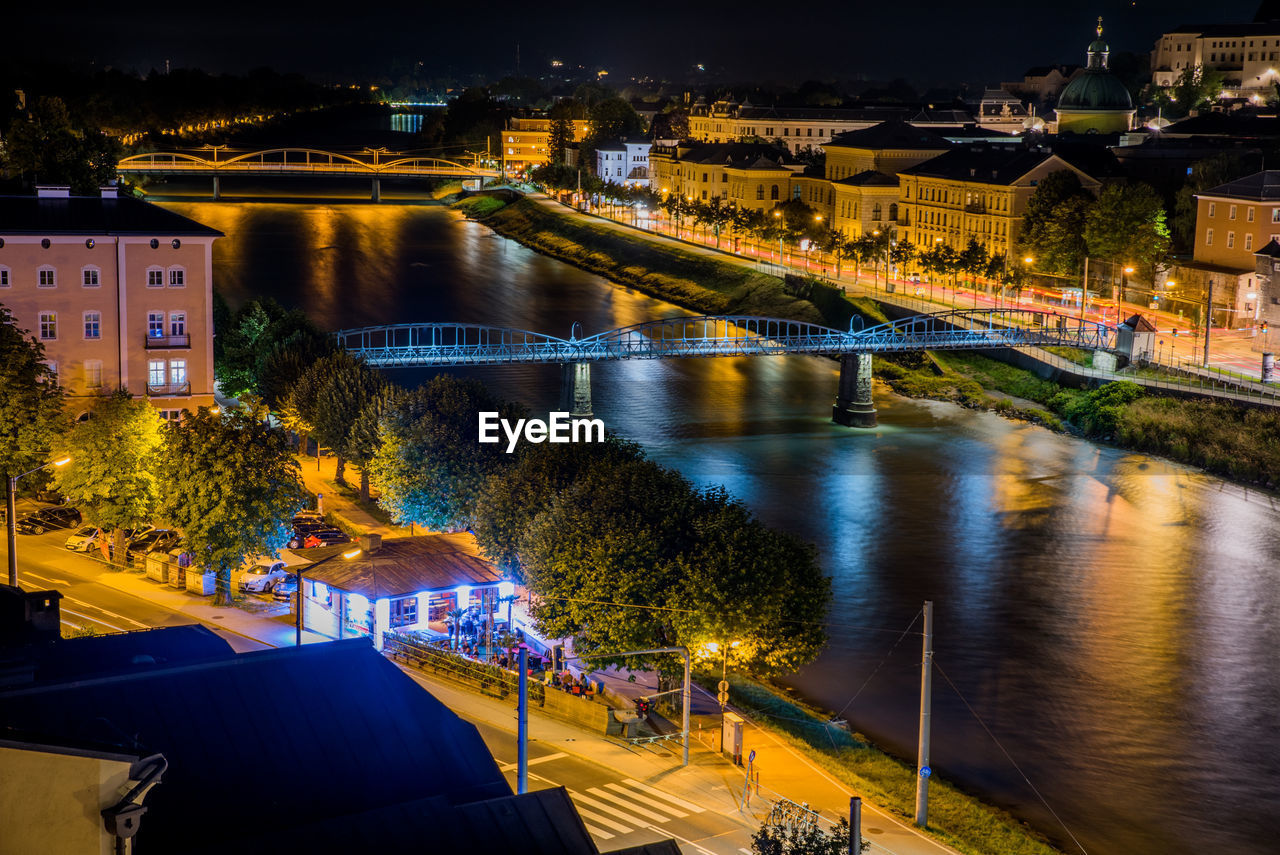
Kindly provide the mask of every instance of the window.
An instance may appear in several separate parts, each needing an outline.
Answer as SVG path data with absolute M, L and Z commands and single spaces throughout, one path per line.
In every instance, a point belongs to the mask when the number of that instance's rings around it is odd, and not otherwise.
M 757 200 L 764 200 L 764 189 L 763 185 L 758 185 L 756 189 L 756 196 Z M 3 272 L 7 275 L 7 270 Z
M 1245 251 L 1252 251 L 1253 247 L 1253 233 L 1246 233 L 1244 239 L 1245 240 L 1244 247 Z
M 178 386 L 185 384 L 187 380 L 185 359 L 169 360 L 169 376 L 171 385 Z
M 101 360 L 86 360 L 84 366 L 85 386 L 92 389 L 101 388 L 102 384 L 102 364 Z
M 1229 249 L 1234 248 L 1235 244 L 1235 235 L 1233 231 L 1228 231 L 1226 238 L 1226 247 Z
M 1205 246 L 1212 246 L 1214 234 L 1212 228 L 1206 230 L 1205 237 Z
M 164 336 L 164 313 L 154 311 L 148 313 L 148 338 L 158 338 Z
M 1254 208 L 1251 206 L 1246 209 L 1246 221 L 1250 223 L 1254 221 Z
M 40 338 L 43 341 L 57 340 L 57 321 L 55 312 L 39 312 Z
M 394 628 L 416 624 L 418 620 L 418 598 L 413 596 L 390 600 L 390 626 Z
M 100 324 L 101 326 L 101 313 L 96 311 L 88 311 L 83 314 L 84 330 L 84 340 L 99 340 L 101 337 Z
M 44 266 L 39 269 L 38 274 L 38 287 L 43 288 L 52 288 L 56 287 L 56 272 L 54 268 L 49 266 Z
M 0 267 L 0 287 L 6 288 L 10 287 L 10 270 L 6 267 Z
M 100 287 L 100 271 L 98 267 L 89 266 L 82 269 L 82 281 L 84 287 Z
M 162 268 L 158 267 L 152 267 L 147 269 L 146 273 L 147 277 L 147 287 L 164 287 L 164 272 Z
M 776 184 L 771 186 L 771 191 L 770 200 L 779 200 L 779 188 Z
M 880 202 L 877 202 L 873 205 L 871 221 L 880 221 L 882 217 L 882 206 Z
M 165 383 L 165 364 L 164 360 L 150 360 L 148 363 L 148 386 L 163 386 Z
M 185 311 L 169 312 L 170 330 L 170 336 L 181 336 L 185 335 L 185 319 L 186 315 Z
M 1271 223 L 1280 223 L 1280 208 L 1272 208 L 1272 216 Z
M 1235 221 L 1237 213 L 1237 205 L 1230 205 L 1228 218 Z

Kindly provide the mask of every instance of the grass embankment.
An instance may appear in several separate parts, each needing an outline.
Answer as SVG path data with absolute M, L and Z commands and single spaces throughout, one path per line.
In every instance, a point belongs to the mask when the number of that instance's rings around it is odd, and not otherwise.
M 468 216 L 479 219 L 499 233 L 536 250 L 645 293 L 706 314 L 748 314 L 822 322 L 821 312 L 811 302 L 787 292 L 782 279 L 739 265 L 675 247 L 658 244 L 644 236 L 622 233 L 603 223 L 577 217 L 562 216 L 526 198 L 503 206 L 499 200 L 481 201 L 488 197 L 470 197 L 455 205 Z
M 729 677 L 731 701 L 781 740 L 798 748 L 868 800 L 913 823 L 916 780 L 913 766 L 895 759 L 874 746 L 861 734 L 851 733 L 831 724 L 827 717 L 797 701 L 784 697 L 781 691 L 738 675 Z M 929 786 L 929 832 L 961 852 L 977 855 L 1053 855 L 1059 851 L 1024 823 L 999 808 L 988 805 L 934 775 Z M 711 685 L 718 681 L 719 674 L 703 675 L 701 682 Z

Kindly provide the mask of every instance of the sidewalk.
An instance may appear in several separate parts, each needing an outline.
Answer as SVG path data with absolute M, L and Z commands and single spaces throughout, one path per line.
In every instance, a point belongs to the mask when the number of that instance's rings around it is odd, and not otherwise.
M 298 454 L 298 459 L 304 484 L 307 490 L 314 495 L 323 495 L 323 509 L 325 513 L 334 513 L 364 532 L 380 534 L 385 538 L 409 536 L 411 528 L 395 526 L 381 522 L 342 493 L 336 482 L 336 457 L 330 454 L 317 457 Z M 358 493 L 359 487 L 359 469 L 348 464 L 344 471 L 344 475 L 348 482 L 348 489 Z M 425 534 L 423 530 L 415 529 L 414 534 Z

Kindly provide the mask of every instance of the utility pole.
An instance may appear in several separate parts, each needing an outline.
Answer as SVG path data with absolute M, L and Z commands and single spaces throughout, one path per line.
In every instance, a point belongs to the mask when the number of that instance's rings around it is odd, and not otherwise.
M 853 796 L 850 800 L 849 847 L 848 851 L 849 855 L 860 855 L 861 849 L 861 797 Z
M 528 648 L 525 643 L 520 643 L 518 650 L 519 685 L 518 706 L 518 735 L 517 794 L 523 794 L 528 791 Z
M 1208 280 L 1206 300 L 1205 323 L 1205 333 L 1202 367 L 1208 368 L 1209 364 L 1210 340 L 1210 333 L 1212 318 L 1213 279 L 1211 275 Z
M 933 605 L 932 601 L 925 601 L 923 609 L 924 619 L 923 649 L 921 671 L 921 690 L 917 768 L 918 772 L 916 800 L 916 825 L 923 828 L 927 826 L 928 795 L 928 780 L 931 774 L 929 763 L 931 704 L 931 671 L 932 659 Z
M 1082 322 L 1085 320 L 1087 297 L 1089 259 L 1086 254 L 1084 265 L 1084 275 L 1082 287 L 1080 318 Z

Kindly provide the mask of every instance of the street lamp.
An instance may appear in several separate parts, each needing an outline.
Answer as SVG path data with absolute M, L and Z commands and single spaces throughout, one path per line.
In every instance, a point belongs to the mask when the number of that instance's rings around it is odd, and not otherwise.
M 13 587 L 18 588 L 16 554 L 16 516 L 15 501 L 18 479 L 52 466 L 60 467 L 70 462 L 71 458 L 67 456 L 58 460 L 49 462 L 17 475 L 11 476 L 7 479 L 7 524 L 8 546 L 8 584 Z
M 779 254 L 778 261 L 779 267 L 782 267 L 783 255 L 783 233 L 781 229 L 781 224 L 779 224 Z M 774 211 L 772 216 L 776 219 L 781 219 L 782 216 L 780 212 Z

